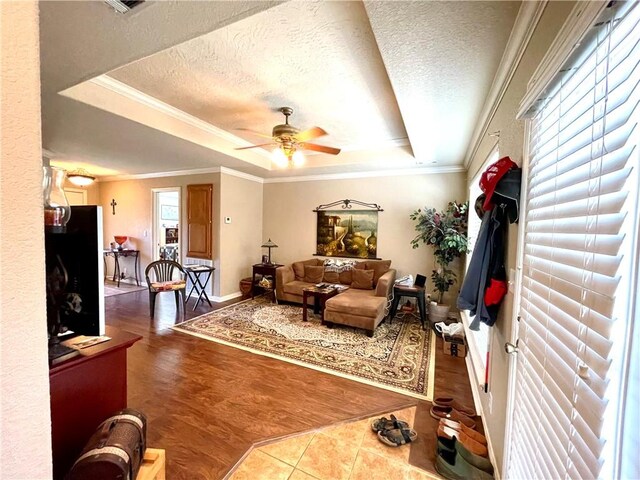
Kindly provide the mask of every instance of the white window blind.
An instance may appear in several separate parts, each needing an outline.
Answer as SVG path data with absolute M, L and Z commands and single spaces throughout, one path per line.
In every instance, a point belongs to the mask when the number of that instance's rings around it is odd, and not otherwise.
M 507 477 L 521 479 L 618 478 L 619 441 L 624 435 L 622 427 L 629 336 L 633 334 L 634 279 L 637 275 L 639 163 L 640 97 L 640 9 L 635 2 L 612 2 L 584 41 L 582 49 L 563 69 L 531 121 L 524 227 L 523 267 L 520 296 L 519 347 Z

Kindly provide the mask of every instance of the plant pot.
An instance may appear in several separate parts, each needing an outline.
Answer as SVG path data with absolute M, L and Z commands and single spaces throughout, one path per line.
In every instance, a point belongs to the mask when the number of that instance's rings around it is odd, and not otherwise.
M 446 322 L 450 310 L 450 306 L 445 304 L 429 304 L 428 311 L 429 309 L 429 320 L 432 325 L 439 322 Z

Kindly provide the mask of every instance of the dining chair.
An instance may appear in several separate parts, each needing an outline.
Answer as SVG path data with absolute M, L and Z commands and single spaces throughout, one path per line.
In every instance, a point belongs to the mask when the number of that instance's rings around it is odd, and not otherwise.
M 149 291 L 150 315 L 153 320 L 154 316 L 156 295 L 162 292 L 174 292 L 176 305 L 176 314 L 179 310 L 180 294 L 182 297 L 183 309 L 182 307 L 183 318 L 185 317 L 186 305 L 186 274 L 182 266 L 177 262 L 170 260 L 159 260 L 150 263 L 145 270 L 145 276 Z M 176 270 L 180 272 L 180 279 L 174 279 L 174 273 Z M 150 274 L 154 277 L 152 281 Z

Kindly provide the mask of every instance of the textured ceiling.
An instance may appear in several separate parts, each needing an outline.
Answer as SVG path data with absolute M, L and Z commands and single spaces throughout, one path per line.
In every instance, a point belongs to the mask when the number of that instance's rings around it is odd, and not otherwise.
M 101 26 L 93 39 L 87 36 L 92 26 L 85 21 L 99 14 L 96 5 L 85 6 L 66 17 L 47 5 L 41 28 L 43 77 L 43 146 L 72 161 L 90 163 L 114 173 L 135 174 L 224 166 L 263 176 L 291 175 L 290 171 L 269 170 L 269 165 L 234 152 L 232 147 L 244 144 L 240 138 L 259 144 L 260 138 L 234 129 L 242 126 L 266 133 L 284 117 L 273 110 L 284 105 L 295 108 L 290 122 L 303 129 L 318 124 L 330 133 L 317 142 L 345 149 L 339 156 L 309 155 L 306 168 L 295 173 L 321 173 L 415 167 L 417 163 L 450 166 L 460 165 L 518 11 L 519 2 L 396 2 L 332 2 L 230 2 L 200 2 L 186 7 L 186 20 L 175 9 L 181 2 L 154 3 L 134 16 Z M 217 138 L 184 133 L 185 129 L 161 118 L 158 110 L 124 107 L 114 92 L 97 91 L 89 79 L 110 69 L 108 76 L 223 131 Z M 141 45 L 135 43 L 136 28 L 144 27 Z M 54 93 L 75 84 L 68 98 Z M 198 17 L 214 11 L 216 18 L 206 23 Z M 123 36 L 133 42 L 128 46 L 116 39 Z M 222 15 L 211 4 L 220 4 L 226 11 Z M 168 23 L 169 11 L 179 19 Z
M 295 108 L 291 123 L 302 128 L 319 125 L 331 134 L 317 143 L 334 144 L 341 148 L 373 148 L 390 140 L 407 139 L 404 125 L 363 5 L 359 2 L 291 2 L 273 8 L 266 14 L 255 15 L 227 27 L 126 66 L 108 74 L 118 80 L 227 131 L 243 127 L 269 134 L 275 124 L 284 123 L 284 117 L 273 110 L 286 105 Z M 243 132 L 235 133 L 249 141 L 258 141 L 259 137 Z

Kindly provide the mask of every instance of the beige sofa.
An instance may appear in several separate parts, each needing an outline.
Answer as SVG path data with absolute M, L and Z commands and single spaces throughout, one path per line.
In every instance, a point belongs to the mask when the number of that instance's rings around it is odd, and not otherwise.
M 382 261 L 366 260 L 356 264 L 354 269 L 374 271 L 373 289 L 351 288 L 327 300 L 325 305 L 324 320 L 327 325 L 340 324 L 365 329 L 370 337 L 375 329 L 384 318 L 387 301 L 391 293 L 395 279 L 396 271 L 390 268 L 390 261 Z M 303 289 L 321 282 L 346 285 L 351 287 L 354 274 L 352 270 L 340 272 L 323 271 L 321 279 L 317 276 L 319 269 L 306 267 L 322 267 L 324 262 L 319 259 L 311 259 L 280 267 L 276 271 L 276 295 L 278 300 L 302 304 L 303 298 Z M 311 269 L 316 276 L 312 279 Z M 313 298 L 308 298 L 308 302 L 313 302 Z

